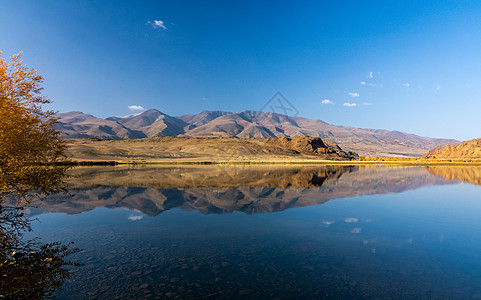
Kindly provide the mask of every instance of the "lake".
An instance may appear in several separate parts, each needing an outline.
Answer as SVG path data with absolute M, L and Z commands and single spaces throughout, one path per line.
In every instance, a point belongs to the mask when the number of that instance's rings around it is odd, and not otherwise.
M 84 167 L 71 170 L 69 195 L 54 195 L 32 205 L 27 211 L 28 216 L 36 219 L 27 238 L 40 237 L 42 242 L 73 242 L 81 251 L 69 257 L 84 265 L 72 268 L 74 274 L 53 297 L 61 299 L 117 298 L 190 299 L 323 299 L 481 299 L 481 167 L 410 167 L 326 165 L 322 166 L 191 166 L 133 167 Z

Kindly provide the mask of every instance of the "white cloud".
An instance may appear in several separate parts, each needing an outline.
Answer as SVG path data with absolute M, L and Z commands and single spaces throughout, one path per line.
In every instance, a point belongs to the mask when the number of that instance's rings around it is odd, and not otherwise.
M 404 83 L 401 85 L 407 88 L 411 87 L 410 86 L 410 84 L 408 83 Z
M 130 220 L 135 221 L 143 219 L 143 216 L 141 215 L 134 216 L 132 215 L 127 218 Z
M 138 110 L 142 111 L 146 110 L 141 106 L 137 105 L 132 105 L 128 106 L 129 110 L 134 111 L 138 111 Z
M 153 28 L 161 28 L 165 30 L 166 29 L 167 29 L 165 25 L 164 26 L 164 21 L 158 20 L 154 20 L 153 22 L 149 22 L 151 25 L 152 23 Z
M 370 106 L 373 105 L 369 102 L 364 102 L 363 105 L 368 106 Z
M 361 81 L 360 84 L 362 85 L 366 85 L 366 82 L 365 81 Z
M 326 105 L 324 104 L 329 104 L 333 105 L 334 104 L 331 100 L 327 99 L 325 99 L 321 101 L 321 104 Z
M 347 218 L 343 220 L 347 223 L 354 223 L 358 222 L 358 218 Z
M 361 96 L 360 95 L 359 93 L 355 92 L 350 92 L 347 94 L 354 98 L 357 97 Z
M 440 90 L 441 88 L 442 87 L 438 84 L 436 84 L 436 90 Z
M 351 103 L 347 102 L 342 105 L 348 107 L 354 107 L 358 105 L 355 103 Z
M 373 77 L 373 72 L 370 72 L 369 74 L 369 78 L 372 79 Z
M 202 97 L 201 100 L 206 101 L 208 99 L 206 97 Z
M 362 229 L 363 228 L 354 228 L 349 232 L 356 234 L 361 233 Z
M 322 223 L 328 226 L 334 223 L 335 223 L 335 221 L 329 220 L 328 221 L 324 220 L 323 222 L 322 220 Z

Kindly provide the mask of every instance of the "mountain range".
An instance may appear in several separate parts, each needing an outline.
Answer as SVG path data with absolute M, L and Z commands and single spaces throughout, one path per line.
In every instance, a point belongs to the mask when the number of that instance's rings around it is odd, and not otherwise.
M 396 131 L 357 128 L 333 125 L 320 120 L 288 116 L 276 113 L 253 111 L 236 112 L 210 111 L 204 111 L 198 114 L 192 114 L 175 117 L 163 113 L 155 109 L 151 109 L 141 113 L 128 116 L 102 118 L 76 111 L 58 114 L 59 122 L 56 127 L 61 133 L 62 138 L 132 139 L 162 136 L 222 137 L 257 138 L 306 136 L 317 137 L 337 143 L 342 149 L 356 152 L 360 155 L 377 156 L 406 156 L 415 157 L 424 155 L 428 150 L 458 144 L 458 140 L 432 138 Z

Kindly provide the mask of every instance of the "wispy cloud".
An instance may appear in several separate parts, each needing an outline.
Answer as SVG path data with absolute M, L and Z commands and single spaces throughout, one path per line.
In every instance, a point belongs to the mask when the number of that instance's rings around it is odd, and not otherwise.
M 327 99 L 325 99 L 321 101 L 322 106 L 323 105 L 328 104 L 333 105 L 334 104 L 331 100 Z
M 151 24 L 153 28 L 167 29 L 164 23 L 164 21 L 158 20 L 153 20 L 155 21 L 150 21 L 147 23 Z
M 328 226 L 335 223 L 335 221 L 331 220 L 325 220 L 323 221 L 322 222 L 322 223 Z
M 441 88 L 440 84 L 436 84 L 436 90 L 440 90 Z
M 373 105 L 369 102 L 364 102 L 363 105 L 368 106 L 370 106 Z
M 372 79 L 373 77 L 373 72 L 370 72 L 369 74 L 369 78 Z
M 128 106 L 129 110 L 134 111 L 142 111 L 146 110 L 141 106 L 137 105 L 132 105 Z
M 401 85 L 407 88 L 411 87 L 410 86 L 410 84 L 408 83 L 404 83 Z
M 351 103 L 347 102 L 343 104 L 343 106 L 348 107 L 354 107 L 358 105 L 355 103 Z
M 201 100 L 206 101 L 208 99 L 206 97 L 202 97 Z
M 362 229 L 363 228 L 354 228 L 349 232 L 356 234 L 357 234 L 361 233 Z
M 349 92 L 348 95 L 354 98 L 357 97 L 361 96 L 360 95 L 359 93 L 355 92 Z
M 358 222 L 358 218 L 346 218 L 343 220 L 347 223 L 354 223 Z
M 143 216 L 141 215 L 135 215 L 137 216 L 132 215 L 127 218 L 130 220 L 135 221 L 143 219 Z
M 366 85 L 366 82 L 365 81 L 361 81 L 360 84 L 364 86 Z

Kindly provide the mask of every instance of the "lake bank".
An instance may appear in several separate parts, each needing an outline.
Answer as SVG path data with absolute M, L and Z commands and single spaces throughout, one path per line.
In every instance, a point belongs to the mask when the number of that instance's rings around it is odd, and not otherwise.
M 481 166 L 481 162 L 463 162 L 441 161 L 358 161 L 344 161 L 322 160 L 311 159 L 291 160 L 220 160 L 216 161 L 212 160 L 185 160 L 171 159 L 142 161 L 128 160 L 116 160 L 112 161 L 96 160 L 76 160 L 74 159 L 69 162 L 61 164 L 63 165 L 82 166 L 98 166 L 133 165 L 382 165 L 405 166 Z

